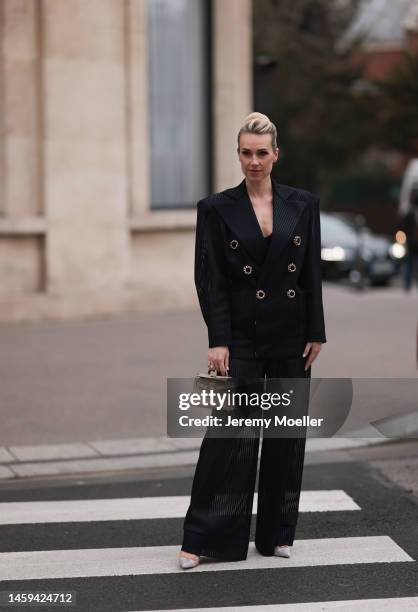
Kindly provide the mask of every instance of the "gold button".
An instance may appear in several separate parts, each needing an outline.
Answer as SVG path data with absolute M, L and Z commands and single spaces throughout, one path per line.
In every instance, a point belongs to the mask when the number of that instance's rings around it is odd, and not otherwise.
M 293 241 L 296 246 L 300 246 L 301 242 L 301 237 L 298 235 L 296 235 L 293 240 Z
M 251 265 L 245 265 L 243 268 L 244 273 L 248 275 L 251 274 L 253 269 Z
M 235 250 L 239 245 L 238 241 L 236 239 L 232 239 L 234 240 L 231 240 L 229 244 L 231 248 Z
M 288 271 L 291 272 L 295 272 L 296 270 L 296 265 L 292 262 L 290 263 L 289 263 L 288 267 Z
M 265 296 L 265 292 L 262 290 L 258 290 L 256 293 L 256 297 L 261 300 L 262 298 L 263 300 Z
M 287 292 L 287 296 L 290 298 L 294 298 L 295 296 L 295 291 L 292 289 L 288 289 Z

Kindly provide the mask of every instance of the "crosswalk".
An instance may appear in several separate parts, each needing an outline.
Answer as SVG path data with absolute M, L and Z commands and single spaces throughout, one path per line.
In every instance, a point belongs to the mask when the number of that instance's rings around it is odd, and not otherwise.
M 118 577 L 179 576 L 179 590 L 185 575 L 217 576 L 221 571 L 236 576 L 257 570 L 287 572 L 293 568 L 315 568 L 315 571 L 338 566 L 353 566 L 376 567 L 380 564 L 410 564 L 416 562 L 390 535 L 346 536 L 342 534 L 338 537 L 296 539 L 290 560 L 259 556 L 252 541 L 245 561 L 225 562 L 204 557 L 197 568 L 185 572 L 178 567 L 177 559 L 180 542 L 176 545 L 133 546 L 92 548 L 76 542 L 72 548 L 47 550 L 19 550 L 0 553 L 0 583 L 8 581 L 22 585 L 25 581 L 38 580 L 85 579 Z M 143 521 L 145 525 L 166 519 L 182 519 L 187 511 L 189 496 L 162 496 L 5 502 L 0 503 L 0 526 L 21 529 L 25 526 L 41 526 L 45 529 L 54 524 L 70 524 L 110 522 L 117 524 L 128 521 Z M 240 612 L 256 612 L 260 610 L 274 612 L 297 612 L 327 610 L 413 611 L 418 609 L 418 597 L 396 597 L 398 598 L 330 601 L 294 604 L 205 608 L 207 612 L 218 610 Z M 353 517 L 361 515 L 362 508 L 346 491 L 339 489 L 301 491 L 300 513 L 321 513 L 350 512 Z M 256 512 L 257 498 L 255 493 L 253 511 Z
M 407 597 L 403 598 L 371 599 L 368 600 L 327 601 L 291 604 L 241 606 L 239 607 L 205 608 L 205 612 L 322 612 L 326 611 L 351 612 L 409 612 L 418 610 L 418 598 L 414 597 Z M 186 612 L 202 612 L 202 608 L 189 608 Z M 183 612 L 178 609 L 171 609 L 164 612 Z

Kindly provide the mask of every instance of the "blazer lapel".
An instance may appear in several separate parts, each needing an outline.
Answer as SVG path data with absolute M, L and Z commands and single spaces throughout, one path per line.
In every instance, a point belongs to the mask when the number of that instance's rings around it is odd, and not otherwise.
M 269 271 L 280 256 L 285 247 L 289 245 L 294 229 L 306 205 L 307 202 L 291 197 L 296 195 L 296 191 L 288 186 L 279 183 L 272 177 L 273 193 L 273 232 L 270 245 L 263 265 L 260 274 L 260 280 Z
M 265 253 L 265 247 L 264 238 L 262 233 L 250 199 L 248 195 L 244 178 L 240 184 L 233 188 L 228 189 L 222 192 L 230 198 L 227 203 L 225 201 L 213 204 L 226 223 L 243 244 L 248 252 L 253 256 L 257 263 L 262 264 Z
M 213 204 L 226 223 L 261 267 L 260 278 L 269 270 L 269 266 L 279 257 L 282 251 L 288 243 L 297 222 L 307 203 L 291 197 L 296 195 L 296 190 L 290 186 L 279 183 L 271 176 L 273 191 L 273 232 L 270 244 L 266 255 L 264 238 L 250 199 L 246 187 L 245 179 L 235 187 L 224 190 L 222 193 L 228 197 L 228 201 L 222 199 Z

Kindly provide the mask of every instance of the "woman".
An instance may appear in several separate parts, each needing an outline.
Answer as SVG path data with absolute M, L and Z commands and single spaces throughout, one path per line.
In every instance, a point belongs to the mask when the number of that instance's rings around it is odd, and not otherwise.
M 208 367 L 233 377 L 309 378 L 312 364 L 326 341 L 322 301 L 320 243 L 319 198 L 310 192 L 278 183 L 271 175 L 273 164 L 278 161 L 277 130 L 268 117 L 260 113 L 250 113 L 238 134 L 238 156 L 245 179 L 237 186 L 212 195 L 198 202 L 195 259 L 195 283 L 209 338 Z M 260 437 L 213 438 L 206 435 L 202 442 L 192 488 L 191 501 L 184 522 L 184 536 L 179 558 L 180 566 L 184 569 L 196 566 L 201 555 L 227 560 L 241 560 L 247 558 Z M 289 557 L 296 527 L 306 438 L 264 438 L 260 462 L 255 546 L 262 555 Z

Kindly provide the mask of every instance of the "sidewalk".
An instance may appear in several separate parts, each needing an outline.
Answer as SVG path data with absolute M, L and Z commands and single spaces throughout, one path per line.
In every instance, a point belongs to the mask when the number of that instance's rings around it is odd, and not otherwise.
M 207 337 L 200 313 L 196 310 L 168 313 L 127 315 L 89 320 L 0 325 L 0 411 L 2 423 L 0 434 L 0 476 L 4 478 L 89 472 L 93 469 L 129 469 L 163 465 L 190 465 L 196 462 L 200 439 L 166 439 L 166 378 L 192 378 L 196 372 L 205 370 Z M 418 297 L 414 294 L 406 296 L 400 288 L 376 289 L 359 293 L 344 287 L 326 285 L 324 291 L 328 341 L 313 369 L 314 377 L 389 377 L 416 378 L 415 351 L 415 333 L 418 309 Z
M 0 448 L 0 481 L 25 478 L 56 477 L 110 473 L 143 470 L 156 470 L 185 467 L 193 469 L 197 462 L 201 440 L 197 438 L 173 438 L 161 437 L 124 440 L 112 440 L 87 443 Z M 418 440 L 389 441 L 378 438 L 340 438 L 309 438 L 306 444 L 306 464 L 334 463 L 358 460 L 375 461 L 375 467 L 383 471 L 388 478 L 412 490 L 418 495 Z

